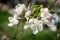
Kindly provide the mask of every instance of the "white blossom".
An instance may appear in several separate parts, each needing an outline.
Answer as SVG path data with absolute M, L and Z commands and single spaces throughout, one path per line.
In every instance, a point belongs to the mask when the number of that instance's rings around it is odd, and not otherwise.
M 17 9 L 20 8 L 25 9 L 25 4 L 17 4 L 15 8 Z
M 27 11 L 25 14 L 25 17 L 28 21 L 30 14 L 31 16 L 31 11 Z
M 25 8 L 27 7 L 23 4 L 17 4 L 15 8 L 15 10 L 14 8 L 12 12 L 12 10 L 10 11 L 13 13 L 13 17 L 9 17 L 8 19 L 10 23 L 7 25 L 11 27 L 11 26 L 16 25 L 20 22 L 19 21 L 18 19 L 22 19 L 18 16 L 21 15 L 24 10 L 25 10 L 25 15 L 24 15 L 27 20 L 28 21 L 25 21 L 29 23 L 24 25 L 24 29 L 31 28 L 33 32 L 33 34 L 37 34 L 38 32 L 43 30 L 43 24 L 45 24 L 49 26 L 49 29 L 53 30 L 51 31 L 56 31 L 57 29 L 55 25 L 53 24 L 55 23 L 53 19 L 50 17 L 53 16 L 49 13 L 49 9 L 47 8 L 42 8 L 40 9 L 41 15 L 40 14 L 41 19 L 39 20 L 36 18 L 29 18 L 32 13 L 29 9 L 31 8 L 29 7 L 30 8 Z
M 33 30 L 33 34 L 37 34 L 39 32 L 37 31 L 42 31 L 43 29 L 43 24 L 41 23 L 42 22 L 36 19 L 33 18 L 29 20 L 29 24 L 31 29 Z
M 53 24 L 55 23 L 53 19 L 50 17 L 52 16 L 49 12 L 48 8 L 41 8 L 41 10 L 40 10 L 42 14 L 41 15 L 42 18 L 41 19 L 43 22 L 44 23 L 48 25 L 49 27 L 49 29 L 53 30 L 51 31 L 56 31 L 57 30 L 55 25 Z
M 48 20 L 48 22 L 46 23 L 49 27 L 49 29 L 53 30 L 51 31 L 56 31 L 57 29 L 55 25 L 54 24 L 54 20 L 52 19 L 53 20 Z
M 21 15 L 23 10 L 25 9 L 25 5 L 23 4 L 17 4 L 15 8 L 16 9 L 12 9 L 17 13 L 14 14 L 18 15 Z
M 26 16 L 30 16 L 31 15 L 31 11 L 27 11 L 25 14 Z
M 49 12 L 48 8 L 42 8 L 40 9 L 41 13 L 41 17 L 50 17 L 51 15 Z
M 40 11 L 45 13 L 49 13 L 49 9 L 47 8 L 41 8 Z
M 17 25 L 19 22 L 16 17 L 9 17 L 8 19 L 10 23 L 7 25 L 10 26 Z
M 17 12 L 13 14 L 20 15 L 21 15 L 23 10 L 21 9 L 23 8 L 17 8 L 19 9 L 14 9 L 14 11 Z
M 47 8 L 45 8 L 44 11 L 45 13 L 49 13 L 49 9 Z
M 21 6 L 24 10 L 25 8 L 25 4 L 21 4 Z

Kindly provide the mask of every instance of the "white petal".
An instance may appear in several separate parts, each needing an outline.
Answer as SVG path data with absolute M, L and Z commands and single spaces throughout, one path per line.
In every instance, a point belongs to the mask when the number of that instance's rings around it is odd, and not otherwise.
M 37 26 L 36 28 L 35 25 L 31 25 L 30 29 L 31 28 L 33 32 L 33 34 L 37 34 L 38 32 Z
M 35 25 L 38 24 L 38 20 L 36 19 L 34 19 L 34 23 Z
M 14 23 L 16 25 L 20 22 L 18 20 L 14 20 L 13 24 Z
M 25 17 L 27 20 L 28 22 L 29 19 L 30 18 L 25 15 Z
M 52 25 L 48 27 L 50 28 L 48 29 L 50 29 L 55 32 L 57 30 L 56 26 Z
M 39 31 L 42 31 L 43 29 L 43 25 L 41 23 L 38 28 L 39 28 Z
M 29 25 L 25 25 L 24 28 L 24 29 L 28 29 Z
M 40 11 L 43 12 L 44 12 L 44 8 L 41 8 Z
M 44 13 L 41 13 L 41 17 L 44 17 Z
M 33 30 L 33 34 L 37 34 L 38 32 L 38 30 Z
M 18 16 L 17 15 L 13 15 L 15 19 L 16 17 L 16 20 Z
M 53 25 L 55 24 L 53 23 L 55 23 L 53 19 L 52 20 L 48 20 L 46 23 L 48 26 Z
M 49 13 L 49 12 L 48 8 L 45 8 L 44 11 L 45 13 Z
M 15 9 L 19 9 L 17 8 L 21 6 L 21 4 L 17 4 L 15 8 Z
M 28 11 L 25 13 L 26 16 L 30 16 L 31 12 L 32 11 Z
M 34 22 L 34 18 L 31 18 L 29 21 L 29 23 L 33 23 Z
M 13 17 L 8 17 L 9 22 L 12 22 Z
M 24 10 L 25 9 L 25 5 L 23 4 L 21 4 L 21 6 Z
M 12 15 L 15 14 L 17 13 L 13 10 L 15 9 L 10 9 L 9 11 Z
M 17 12 L 16 13 L 16 15 L 21 15 L 21 12 L 24 11 L 20 8 L 13 11 Z
M 14 25 L 11 23 L 9 23 L 8 26 L 10 26 L 10 27 Z
M 38 33 L 38 29 L 36 28 L 34 29 L 33 30 L 33 34 L 37 34 Z
M 52 31 L 56 31 L 57 29 L 55 25 L 54 24 L 53 20 L 50 21 L 49 20 L 46 24 L 50 27 L 48 28 L 52 30 Z

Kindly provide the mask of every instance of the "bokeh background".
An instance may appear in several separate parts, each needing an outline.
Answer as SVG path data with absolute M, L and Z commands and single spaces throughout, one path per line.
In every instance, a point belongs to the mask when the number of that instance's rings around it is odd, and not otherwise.
M 18 25 L 11 27 L 10 28 L 7 24 L 9 23 L 8 18 L 10 16 L 12 16 L 10 12 L 9 14 L 9 10 L 15 7 L 15 5 L 19 2 L 20 3 L 24 3 L 25 5 L 29 5 L 27 4 L 31 3 L 31 5 L 38 5 L 42 4 L 46 7 L 49 7 L 55 0 L 51 0 L 45 1 L 47 0 L 42 1 L 42 0 L 41 1 L 37 0 L 37 2 L 35 2 L 35 0 L 30 1 L 32 0 L 12 0 L 8 2 L 4 2 L 8 0 L 3 1 L 3 0 L 0 2 L 0 40 L 1 40 L 1 39 L 3 35 L 8 36 L 6 37 L 10 39 L 7 40 L 60 40 L 60 23 L 56 23 L 57 29 L 57 31 L 55 32 L 53 32 L 50 30 L 49 29 L 45 24 L 43 31 L 42 31 L 35 35 L 33 34 L 31 29 L 23 30 L 23 34 L 22 31 L 22 27 L 24 24 L 24 20 L 20 20 L 20 23 Z M 57 0 L 57 2 L 49 9 L 53 9 L 57 14 L 57 10 L 60 9 L 60 2 L 59 4 L 60 0 Z M 10 3 L 9 4 L 9 2 L 10 2 Z M 13 3 L 14 3 L 14 4 L 13 5 Z

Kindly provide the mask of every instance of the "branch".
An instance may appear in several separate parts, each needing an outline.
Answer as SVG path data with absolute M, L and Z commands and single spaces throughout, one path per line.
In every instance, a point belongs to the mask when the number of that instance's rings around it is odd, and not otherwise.
M 49 9 L 58 1 L 56 0 L 49 6 Z

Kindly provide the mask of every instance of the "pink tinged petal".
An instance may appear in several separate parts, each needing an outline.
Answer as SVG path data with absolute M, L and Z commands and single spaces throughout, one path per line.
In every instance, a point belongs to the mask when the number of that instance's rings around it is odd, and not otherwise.
M 25 14 L 26 16 L 30 16 L 31 15 L 31 11 L 27 11 Z
M 21 4 L 21 6 L 24 10 L 25 9 L 25 5 L 23 4 Z
M 16 25 L 20 22 L 18 20 L 14 20 L 13 24 L 14 23 Z
M 15 9 L 17 10 L 13 10 L 16 12 L 16 15 L 21 15 L 21 13 L 23 10 L 19 8 L 19 10 Z
M 50 13 L 49 12 L 48 8 L 44 8 L 44 12 L 46 13 Z
M 55 23 L 53 19 L 51 20 L 47 20 L 49 21 L 45 24 L 49 25 L 47 26 L 54 25 L 54 23 Z
M 2 40 L 7 39 L 7 36 L 5 35 L 3 35 L 1 39 Z

